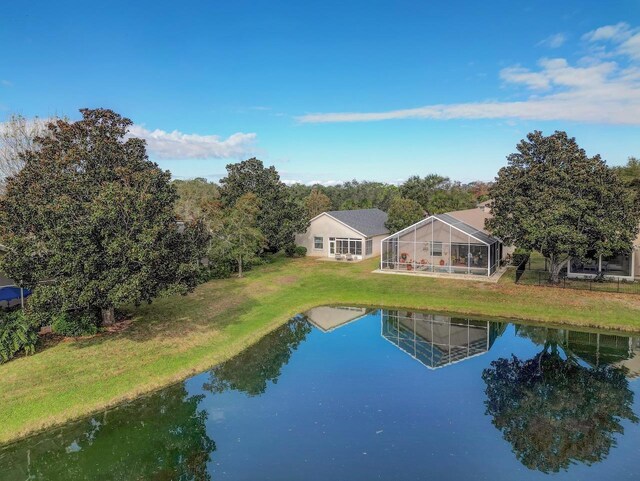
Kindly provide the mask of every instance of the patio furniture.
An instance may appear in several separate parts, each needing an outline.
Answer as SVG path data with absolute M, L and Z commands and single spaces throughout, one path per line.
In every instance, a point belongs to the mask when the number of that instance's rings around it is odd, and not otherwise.
M 351 253 L 347 253 L 345 257 L 347 261 L 353 261 L 354 259 L 353 255 Z
M 336 254 L 335 256 L 335 260 L 338 261 L 342 261 L 344 258 L 343 254 Z

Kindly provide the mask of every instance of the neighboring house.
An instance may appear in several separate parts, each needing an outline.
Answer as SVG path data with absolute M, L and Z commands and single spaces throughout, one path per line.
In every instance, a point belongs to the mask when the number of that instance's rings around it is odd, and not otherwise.
M 320 214 L 312 219 L 308 228 L 305 233 L 296 235 L 296 244 L 307 248 L 307 256 L 318 257 L 337 258 L 363 259 L 375 256 L 380 254 L 380 241 L 389 234 L 389 230 L 384 226 L 387 220 L 387 214 L 379 209 L 360 209 L 356 210 L 330 211 Z
M 631 281 L 634 280 L 640 280 L 640 234 L 639 234 L 631 251 L 627 253 L 606 257 L 601 256 L 598 258 L 587 260 L 572 259 L 569 263 L 567 269 L 567 276 L 573 278 L 590 278 L 594 277 L 600 273 L 609 278 Z
M 487 232 L 485 228 L 485 220 L 491 217 L 490 208 L 486 203 L 475 208 L 430 216 L 382 240 L 381 269 L 386 271 L 421 272 L 490 276 L 497 271 L 501 263 L 512 249 L 504 246 L 501 240 Z

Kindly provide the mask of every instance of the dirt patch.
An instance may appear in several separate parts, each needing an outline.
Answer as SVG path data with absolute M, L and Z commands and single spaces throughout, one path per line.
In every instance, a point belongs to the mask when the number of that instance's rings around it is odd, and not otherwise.
M 133 321 L 130 317 L 129 319 L 125 319 L 105 328 L 103 332 L 108 333 L 118 333 L 123 331 L 127 329 L 132 325 Z
M 287 285 L 293 284 L 299 282 L 299 277 L 295 276 L 287 276 L 285 277 L 279 278 L 278 281 L 280 284 Z

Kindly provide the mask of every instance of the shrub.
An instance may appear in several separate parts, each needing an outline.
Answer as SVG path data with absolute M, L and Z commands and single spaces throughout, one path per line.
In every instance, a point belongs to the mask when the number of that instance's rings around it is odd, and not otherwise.
M 516 248 L 512 256 L 512 265 L 518 266 L 518 267 L 522 264 L 528 261 L 530 256 L 530 252 L 519 248 Z
M 293 244 L 287 244 L 284 248 L 284 252 L 287 257 L 293 257 L 295 253 L 295 247 L 297 247 Z
M 95 335 L 98 331 L 98 317 L 93 313 L 84 311 L 75 313 L 67 312 L 61 312 L 53 316 L 51 323 L 52 332 L 68 337 L 76 337 L 86 335 Z
M 38 339 L 37 327 L 22 310 L 13 311 L 0 312 L 0 363 L 6 362 L 12 359 L 17 353 L 22 352 L 27 355 L 34 353 Z
M 296 246 L 295 248 L 294 255 L 297 257 L 305 257 L 307 253 L 307 248 L 303 246 Z

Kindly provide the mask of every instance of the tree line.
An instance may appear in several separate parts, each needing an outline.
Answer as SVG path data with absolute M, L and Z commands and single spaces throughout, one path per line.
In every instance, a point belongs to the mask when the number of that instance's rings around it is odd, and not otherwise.
M 430 174 L 423 177 L 414 175 L 398 185 L 389 183 L 351 180 L 340 184 L 327 186 L 318 184 L 314 185 L 293 184 L 289 187 L 296 202 L 305 205 L 308 215 L 312 217 L 328 210 L 341 210 L 378 208 L 386 212 L 392 208 L 393 203 L 399 199 L 410 199 L 419 204 L 424 212 L 432 214 L 474 207 L 477 203 L 488 199 L 490 183 L 478 181 L 464 184 L 437 174 Z
M 98 326 L 112 324 L 118 317 L 117 307 L 140 304 L 169 293 L 189 293 L 203 280 L 237 274 L 281 251 L 290 256 L 303 253 L 295 246 L 295 234 L 306 229 L 311 218 L 327 210 L 377 207 L 389 213 L 388 228 L 394 232 L 431 214 L 474 207 L 479 202 L 490 199 L 494 217 L 486 227 L 508 244 L 539 251 L 552 260 L 554 279 L 570 259 L 628 251 L 637 233 L 640 208 L 640 163 L 633 157 L 626 166 L 611 168 L 598 156 L 590 157 L 563 131 L 547 137 L 535 131 L 520 143 L 492 184 L 477 182 L 465 185 L 435 174 L 410 177 L 400 185 L 353 181 L 334 186 L 286 186 L 273 166 L 267 167 L 256 157 L 226 166 L 227 174 L 217 184 L 204 179 L 172 180 L 170 174 L 148 159 L 144 140 L 127 136 L 131 121 L 108 109 L 83 109 L 81 120 L 55 119 L 35 126 L 19 125 L 26 120 L 14 117 L 0 138 L 0 170 L 2 177 L 0 196 L 0 243 L 3 247 L 0 270 L 33 292 L 25 312 L 12 313 L 0 326 L 0 359 L 20 349 L 32 351 L 33 330 L 48 324 L 61 334 L 72 335 L 95 332 Z

